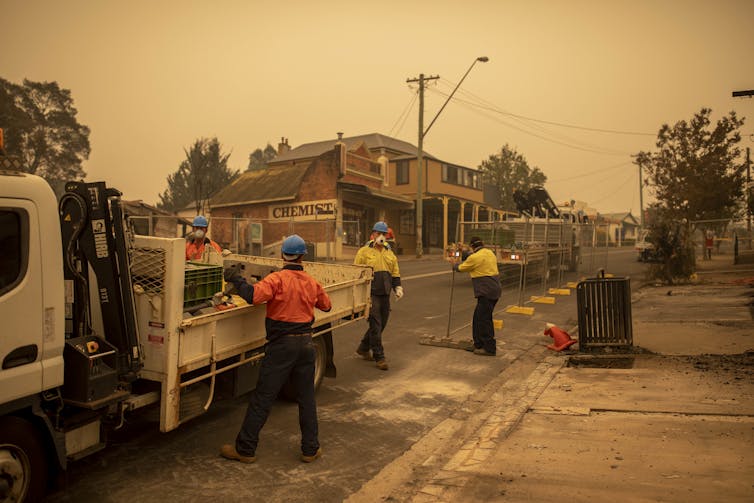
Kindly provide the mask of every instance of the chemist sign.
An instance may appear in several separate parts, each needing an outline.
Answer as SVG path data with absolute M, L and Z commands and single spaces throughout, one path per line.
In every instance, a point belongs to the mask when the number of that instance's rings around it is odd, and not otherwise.
M 282 205 L 269 206 L 269 218 L 275 220 L 310 220 L 331 219 L 335 217 L 336 199 L 323 200 L 299 202 Z

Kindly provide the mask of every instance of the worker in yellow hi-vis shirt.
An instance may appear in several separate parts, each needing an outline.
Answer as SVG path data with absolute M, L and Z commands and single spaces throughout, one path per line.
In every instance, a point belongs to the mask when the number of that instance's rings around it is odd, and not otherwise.
M 471 237 L 470 244 L 473 253 L 464 261 L 453 266 L 456 271 L 470 273 L 474 290 L 474 294 L 477 299 L 477 305 L 474 312 L 472 330 L 474 348 L 473 352 L 479 355 L 492 356 L 496 355 L 496 344 L 494 336 L 493 315 L 494 308 L 501 294 L 501 287 L 496 255 L 490 250 L 484 247 L 484 242 L 478 237 Z
M 398 260 L 387 242 L 387 236 L 389 229 L 386 223 L 378 220 L 373 227 L 372 239 L 364 246 L 359 249 L 354 260 L 354 265 L 363 265 L 371 267 L 373 271 L 373 280 L 371 286 L 371 307 L 368 320 L 369 326 L 356 350 L 357 354 L 366 360 L 374 360 L 378 369 L 383 370 L 388 370 L 388 365 L 386 360 L 382 343 L 382 334 L 388 321 L 390 310 L 390 295 L 393 291 L 398 301 L 403 295 Z

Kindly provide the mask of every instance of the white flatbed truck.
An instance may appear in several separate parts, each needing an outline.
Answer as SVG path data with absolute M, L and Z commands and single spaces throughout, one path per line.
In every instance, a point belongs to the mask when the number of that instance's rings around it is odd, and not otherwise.
M 159 408 L 159 430 L 169 432 L 208 409 L 222 380 L 237 396 L 255 387 L 255 365 L 263 356 L 265 341 L 265 306 L 214 302 L 205 298 L 199 305 L 186 305 L 189 294 L 196 296 L 196 282 L 207 298 L 221 288 L 222 268 L 197 265 L 199 277 L 189 276 L 185 256 L 185 240 L 131 235 L 120 209 L 120 193 L 102 183 L 69 182 L 60 203 L 44 179 L 14 171 L 0 171 L 0 363 L 0 501 L 33 501 L 43 496 L 50 481 L 65 470 L 68 462 L 105 448 L 107 431 L 121 427 L 128 415 L 146 407 Z M 304 262 L 304 269 L 322 283 L 334 306 L 330 312 L 317 312 L 313 326 L 316 351 L 315 385 L 326 375 L 334 376 L 332 330 L 369 316 L 371 269 L 347 265 Z M 283 266 L 281 260 L 231 254 L 219 260 L 243 264 L 242 273 L 252 282 Z

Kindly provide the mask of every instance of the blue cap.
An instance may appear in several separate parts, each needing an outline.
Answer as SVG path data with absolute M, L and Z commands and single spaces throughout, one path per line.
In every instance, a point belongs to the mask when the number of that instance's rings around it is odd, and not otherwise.
M 288 255 L 305 255 L 307 251 L 305 241 L 298 235 L 295 234 L 288 237 L 283 241 L 281 249 L 282 253 Z
M 386 233 L 388 232 L 388 228 L 387 224 L 383 221 L 379 221 L 374 224 L 374 225 L 372 230 L 375 231 L 379 232 Z
M 208 227 L 208 221 L 206 217 L 202 215 L 198 215 L 193 219 L 192 226 L 195 227 Z

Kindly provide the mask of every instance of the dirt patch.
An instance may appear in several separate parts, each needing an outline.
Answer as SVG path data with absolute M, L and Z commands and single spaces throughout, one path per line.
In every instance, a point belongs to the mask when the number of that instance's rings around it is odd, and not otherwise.
M 738 381 L 754 381 L 754 351 L 748 351 L 742 354 L 730 355 L 703 355 L 686 357 L 686 361 L 692 364 L 695 369 L 701 372 L 710 373 L 727 376 L 732 379 Z

